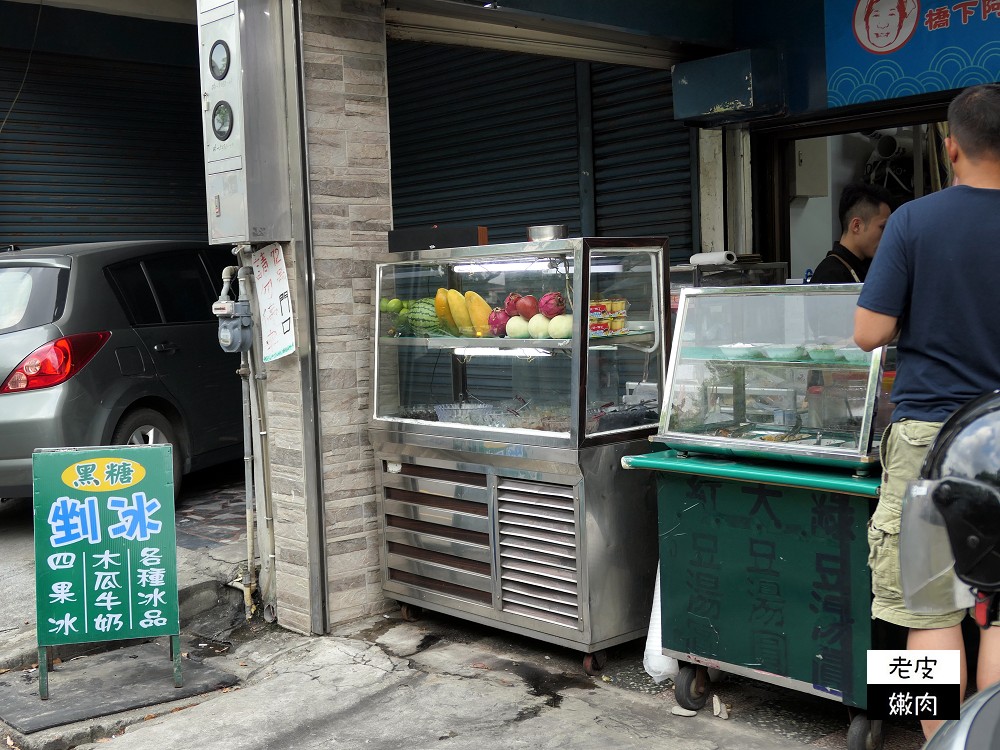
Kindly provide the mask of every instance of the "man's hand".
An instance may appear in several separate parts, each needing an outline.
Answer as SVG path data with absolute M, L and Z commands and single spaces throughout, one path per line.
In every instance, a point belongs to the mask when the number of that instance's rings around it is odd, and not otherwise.
M 856 344 L 864 351 L 871 351 L 877 347 L 892 342 L 898 334 L 899 323 L 898 318 L 872 311 L 862 307 L 857 307 L 855 313 L 854 338 Z

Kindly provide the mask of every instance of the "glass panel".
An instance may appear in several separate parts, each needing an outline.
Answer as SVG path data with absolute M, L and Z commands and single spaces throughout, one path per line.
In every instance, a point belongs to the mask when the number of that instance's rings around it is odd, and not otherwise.
M 58 307 L 56 298 L 59 269 L 25 266 L 13 267 L 9 266 L 0 268 L 0 332 L 10 332 L 23 330 L 53 322 L 54 312 Z
M 559 331 L 553 322 L 561 304 L 571 315 L 572 271 L 567 257 L 515 257 L 398 264 L 381 267 L 377 417 L 412 419 L 478 427 L 536 430 L 568 435 L 570 431 L 570 396 L 572 385 L 572 326 Z M 499 314 L 509 300 L 513 316 Z
M 536 243 L 504 247 L 500 254 L 443 259 L 410 260 L 378 266 L 379 304 L 376 417 L 548 433 L 547 437 L 580 437 L 576 419 L 587 434 L 656 426 L 662 394 L 661 247 L 591 249 L 580 240 L 557 240 L 551 251 L 541 255 Z M 588 299 L 574 299 L 575 284 L 592 292 Z M 587 266 L 588 284 L 574 278 L 576 271 Z
M 131 320 L 134 325 L 144 325 L 161 324 L 163 320 L 146 276 L 139 260 L 109 268 L 108 273 L 117 289 Z
M 214 301 L 205 273 L 204 266 L 197 253 L 190 251 L 183 251 L 149 257 L 143 261 L 151 284 L 162 310 L 165 322 L 169 324 L 213 320 L 212 305 Z
M 661 419 L 661 432 L 696 436 L 704 438 L 779 443 L 790 450 L 821 447 L 852 454 L 867 453 L 878 381 L 872 374 L 872 353 L 864 352 L 853 343 L 853 315 L 860 285 L 842 285 L 837 289 L 818 286 L 805 291 L 785 287 L 776 293 L 761 292 L 686 294 L 682 301 L 668 400 Z
M 658 305 L 656 256 L 651 252 L 594 251 L 590 263 L 589 350 L 587 361 L 586 434 L 657 424 L 659 418 L 660 340 L 657 334 Z

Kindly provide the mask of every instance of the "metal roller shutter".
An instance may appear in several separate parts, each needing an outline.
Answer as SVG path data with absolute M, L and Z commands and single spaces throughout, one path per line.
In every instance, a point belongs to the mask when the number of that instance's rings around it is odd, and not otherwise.
M 583 93 L 577 97 L 577 63 L 553 58 L 390 39 L 388 43 L 389 106 L 394 228 L 454 223 L 486 225 L 491 243 L 525 240 L 525 227 L 532 224 L 565 223 L 571 236 L 594 232 L 603 236 L 669 236 L 673 259 L 690 257 L 693 240 L 691 141 L 688 127 L 673 120 L 670 76 L 668 71 L 583 62 Z
M 0 135 L 0 242 L 26 246 L 67 242 L 149 238 L 207 240 L 207 231 L 197 68 L 81 58 L 34 51 L 26 77 L 27 51 L 0 49 L 0 113 L 6 115 L 24 77 L 24 85 Z
M 389 107 L 394 227 L 399 228 L 448 223 L 461 223 L 488 226 L 490 243 L 525 240 L 527 225 L 566 222 L 571 234 L 580 234 L 576 95 L 574 63 L 557 59 L 393 40 L 388 46 Z
M 671 257 L 675 260 L 686 259 L 692 254 L 692 192 L 690 135 L 687 126 L 673 120 L 671 79 L 668 71 L 592 63 L 591 74 L 596 229 L 599 236 L 669 236 Z

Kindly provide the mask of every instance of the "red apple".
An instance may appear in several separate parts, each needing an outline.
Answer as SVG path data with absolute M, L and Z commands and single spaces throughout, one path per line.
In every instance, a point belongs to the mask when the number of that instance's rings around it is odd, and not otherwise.
M 533 295 L 525 295 L 516 301 L 516 309 L 518 314 L 528 320 L 538 313 L 538 301 Z

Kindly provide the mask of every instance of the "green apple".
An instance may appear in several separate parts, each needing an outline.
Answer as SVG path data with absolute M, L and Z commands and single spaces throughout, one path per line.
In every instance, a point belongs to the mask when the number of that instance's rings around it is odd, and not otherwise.
M 392 298 L 394 299 L 389 300 L 386 307 L 386 311 L 390 313 L 398 313 L 403 310 L 404 305 L 403 305 L 402 301 L 397 298 Z

